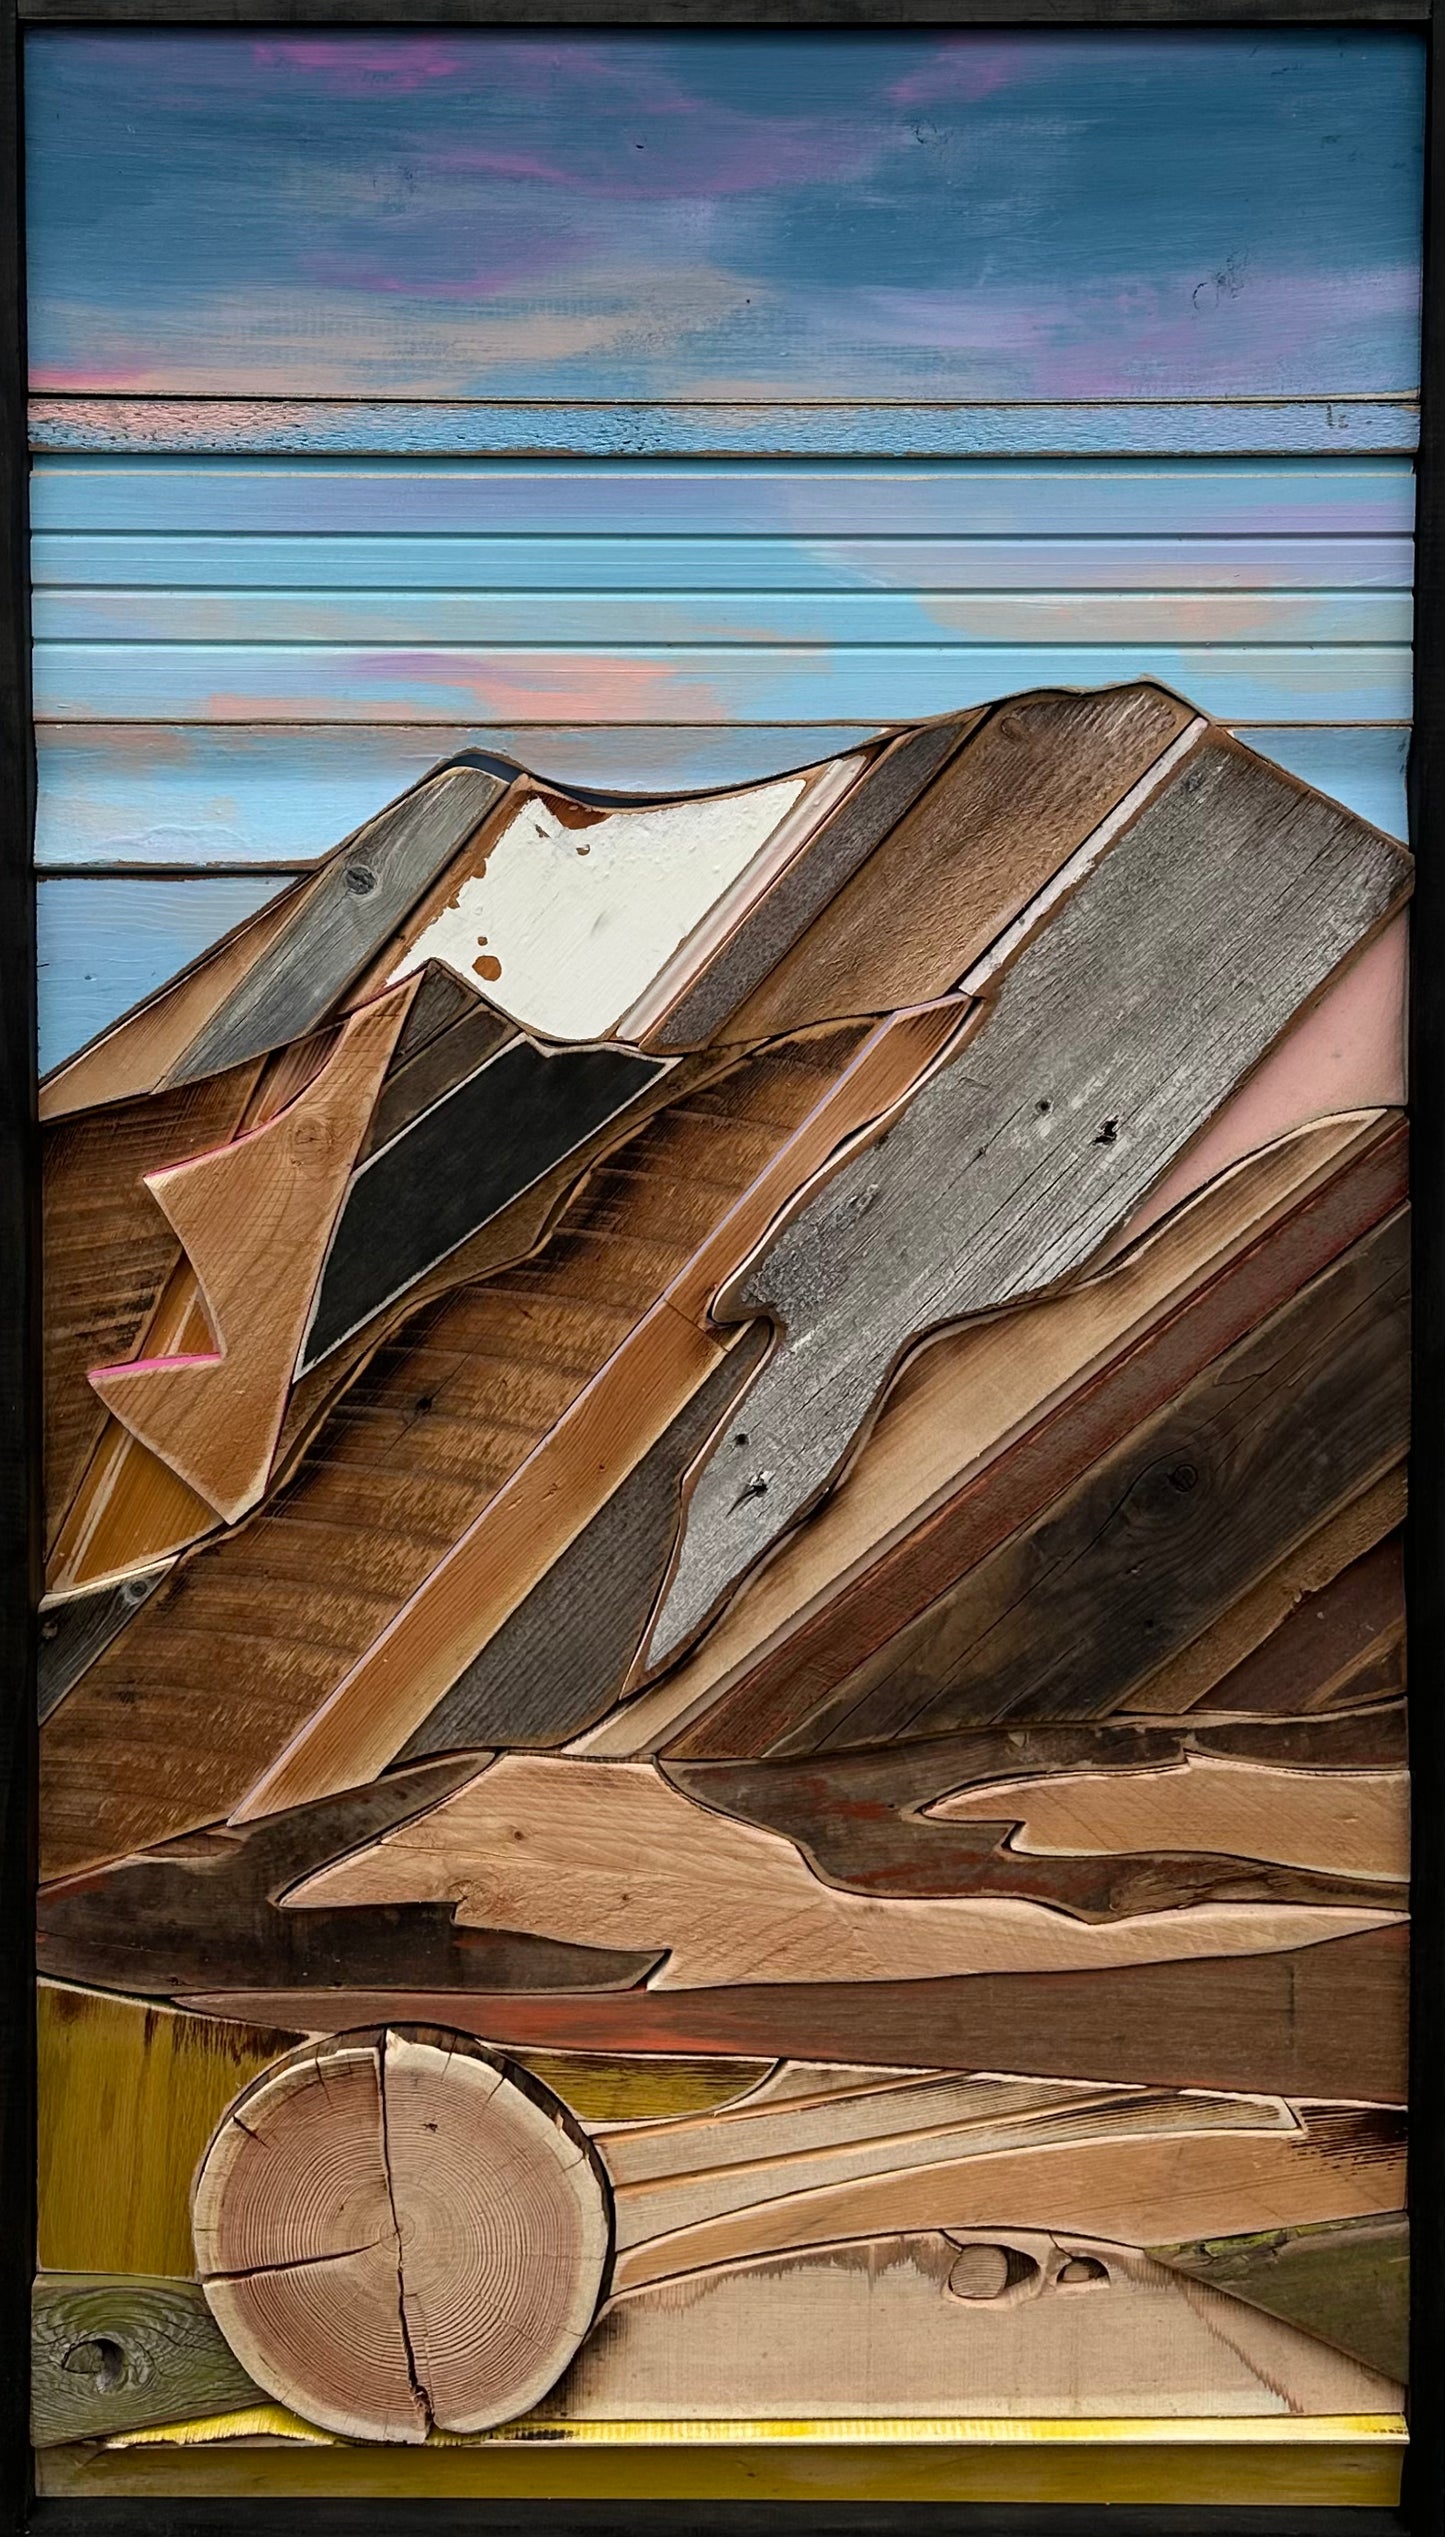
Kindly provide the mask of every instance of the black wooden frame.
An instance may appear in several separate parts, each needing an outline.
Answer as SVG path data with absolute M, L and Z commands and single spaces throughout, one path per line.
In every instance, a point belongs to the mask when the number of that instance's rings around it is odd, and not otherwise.
M 1445 1487 L 1445 0 L 412 0 L 28 0 L 0 0 L 0 2537 L 288 2537 L 296 2520 L 323 2537 L 643 2537 L 1004 2537 L 1445 2537 Z M 24 251 L 22 39 L 27 25 L 280 25 L 712 27 L 1402 26 L 1420 28 L 1428 46 L 1422 404 L 1416 588 L 1416 706 L 1409 770 L 1410 833 L 1418 865 L 1413 921 L 1411 1033 L 1415 1296 L 1414 1421 L 1406 1560 L 1412 1683 L 1410 1743 L 1414 1814 L 1411 2117 L 1421 2156 L 1411 2164 L 1411 2438 L 1400 2510 L 1370 2507 L 582 2502 L 33 2500 L 28 2435 L 28 2321 L 34 2217 L 34 1618 L 39 1576 L 39 1268 L 35 1061 L 34 753 L 30 713 Z

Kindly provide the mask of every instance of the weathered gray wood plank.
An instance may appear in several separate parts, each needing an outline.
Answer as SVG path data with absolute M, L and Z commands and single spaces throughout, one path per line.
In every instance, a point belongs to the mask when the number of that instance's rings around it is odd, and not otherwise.
M 108 2436 L 161 2423 L 239 2411 L 270 2400 L 234 2358 L 196 2282 L 153 2276 L 63 2274 L 37 2276 L 32 2294 L 32 2434 L 37 2447 Z
M 768 1313 L 781 1334 L 734 1427 L 695 1479 L 678 1561 L 649 1651 L 654 1664 L 669 1658 L 698 1630 L 739 1578 L 831 1483 L 908 1346 L 929 1330 L 1044 1290 L 1084 1264 L 1344 958 L 1377 929 L 1408 891 L 1409 856 L 1379 833 L 1214 732 L 1201 742 L 1004 972 L 960 1046 L 881 1137 L 842 1162 L 717 1301 L 720 1319 Z
M 40 1615 L 37 1658 L 37 1715 L 41 1721 L 48 1717 L 97 1655 L 109 1644 L 170 1571 L 170 1562 L 57 1605 Z
M 444 770 L 388 807 L 341 847 L 298 895 L 294 917 L 200 1031 L 171 1070 L 170 1081 L 179 1084 L 219 1071 L 310 1031 L 380 949 L 445 863 L 502 798 L 508 787 L 496 776 L 472 766 Z

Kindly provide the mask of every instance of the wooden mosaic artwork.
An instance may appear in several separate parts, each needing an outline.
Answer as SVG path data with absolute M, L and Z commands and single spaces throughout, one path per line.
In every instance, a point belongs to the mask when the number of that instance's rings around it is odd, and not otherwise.
M 1408 1854 L 1401 1547 L 1408 1426 L 1408 1192 L 1401 1040 L 1408 855 L 1153 680 L 1035 692 L 884 731 L 787 775 L 686 796 L 592 797 L 485 752 L 436 767 L 47 1082 L 47 1590 L 42 1622 L 41 1999 L 48 2088 L 35 2319 L 35 2436 L 47 2448 L 228 2422 L 273 2439 L 431 2445 L 639 2423 L 1152 2417 L 1182 2424 L 1394 2415 L 1404 2369 L 1404 1996 Z

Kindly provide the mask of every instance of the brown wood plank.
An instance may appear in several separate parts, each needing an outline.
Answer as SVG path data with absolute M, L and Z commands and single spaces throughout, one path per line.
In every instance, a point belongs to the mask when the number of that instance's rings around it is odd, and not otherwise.
M 749 1029 L 735 1019 L 749 998 L 766 1002 L 768 981 L 811 926 L 819 938 L 794 985 L 805 1001 L 813 958 L 828 951 L 821 920 L 830 902 L 892 832 L 983 717 L 978 711 L 902 732 L 877 754 L 861 781 L 812 836 L 684 992 L 665 1020 L 648 1032 L 647 1045 L 665 1052 L 699 1046 L 719 1035 L 746 1039 Z M 769 1036 L 776 1023 L 766 1024 L 757 1036 Z M 916 1000 L 910 989 L 895 1001 Z
M 667 1571 L 679 1519 L 682 1477 L 758 1363 L 768 1339 L 763 1326 L 743 1330 L 679 1415 L 441 1699 L 401 1752 L 402 1761 L 479 1746 L 554 1747 L 581 1732 L 613 1707 L 622 1692 Z
M 1094 1285 L 937 1343 L 902 1379 L 894 1450 L 910 1451 L 910 1390 L 918 1389 L 933 1416 L 952 1416 L 961 1439 L 957 1479 L 912 1526 L 879 1527 L 878 1555 L 864 1558 L 859 1525 L 844 1535 L 857 1566 L 828 1601 L 804 1565 L 794 1627 L 778 1626 L 722 1678 L 721 1695 L 705 1701 L 713 1676 L 706 1641 L 690 1663 L 699 1685 L 673 1706 L 663 1685 L 658 1708 L 696 1718 L 664 1747 L 689 1760 L 766 1750 L 956 1579 L 969 1572 L 1106 1452 L 1400 1202 L 1408 1184 L 1404 1125 L 1395 1119 L 1360 1149 L 1346 1147 L 1321 1184 L 1309 1180 L 1240 1243 L 1229 1207 L 1230 1180 Z M 1011 1381 L 1001 1417 L 974 1443 L 965 1408 L 974 1384 L 986 1399 L 995 1354 Z M 857 1472 L 812 1522 L 841 1532 L 848 1490 L 866 1478 L 867 1446 Z M 1234 1197 L 1272 1189 L 1264 1158 L 1240 1171 Z M 887 1407 L 873 1446 L 880 1458 L 890 1445 Z M 767 1596 L 769 1570 L 748 1593 Z
M 1408 1215 L 1402 1211 L 1374 1230 L 1099 1462 L 1034 1522 L 968 1573 L 850 1677 L 777 1749 L 798 1751 L 869 1743 L 1005 1720 L 1103 1716 L 1211 1623 L 1290 1548 L 1399 1459 L 1408 1435 Z
M 1401 2104 L 1406 2084 L 1408 1932 L 1399 1927 L 1278 1953 L 1066 1974 L 999 1975 L 888 1984 L 753 1984 L 701 1991 L 539 1996 L 455 1992 L 408 1995 L 404 2007 L 386 1994 L 323 1990 L 196 1995 L 191 2003 L 213 2015 L 284 2020 L 302 2009 L 310 2027 L 340 2030 L 389 2015 L 435 2020 L 508 2045 L 645 2053 L 709 2052 L 789 2055 L 862 2064 L 992 2070 Z
M 830 898 L 797 943 L 725 1021 L 728 1036 L 749 1040 L 841 1014 L 874 1013 L 947 992 L 1194 718 L 1193 709 L 1160 688 L 1138 685 L 1083 696 L 1046 694 L 1016 698 L 990 710 L 931 786 L 880 840 L 859 871 Z
M 1221 735 L 1198 744 L 1015 955 L 975 1022 L 883 1132 L 854 1148 L 791 1208 L 758 1254 L 715 1301 L 721 1321 L 768 1313 L 780 1334 L 738 1417 L 747 1445 L 724 1441 L 693 1475 L 677 1562 L 650 1643 L 654 1665 L 679 1653 L 748 1570 L 836 1479 L 908 1347 L 945 1324 L 1050 1288 L 1083 1266 L 1345 958 L 1377 932 L 1408 892 L 1410 859 L 1393 843 Z
M 706 1308 L 719 1280 L 750 1247 L 777 1209 L 838 1143 L 912 1084 L 957 1023 L 955 1003 L 895 1015 L 873 1031 L 857 1024 L 775 1045 L 752 1061 L 748 1082 L 811 1089 L 783 1135 L 752 1128 L 749 1169 L 724 1190 L 714 1178 L 689 1218 L 677 1182 L 649 1170 L 646 1140 L 628 1150 L 634 1179 L 628 1241 L 615 1238 L 600 1263 L 617 1295 L 608 1346 L 596 1350 L 567 1397 L 555 1400 L 536 1431 L 481 1510 L 419 1581 L 407 1607 L 352 1665 L 328 1699 L 233 1810 L 238 1820 L 309 1800 L 372 1775 L 393 1758 L 436 1702 L 659 1438 L 719 1362 L 723 1347 L 705 1327 Z M 541 1315 L 533 1305 L 514 1348 L 536 1349 Z M 576 1325 L 578 1307 L 568 1298 L 567 1324 Z
M 855 1025 L 761 1054 L 657 1114 L 639 1136 L 593 1170 L 539 1253 L 495 1278 L 466 1285 L 420 1309 L 355 1379 L 292 1477 L 242 1528 L 184 1561 L 70 1693 L 45 1730 L 45 1873 L 67 1874 L 167 1839 L 225 1814 L 436 1568 L 474 1517 L 650 1310 L 837 1081 L 862 1035 Z M 295 1618 L 277 1609 L 282 1584 L 305 1590 Z M 705 1373 L 720 1351 L 695 1330 Z
M 1405 1610 L 1402 1534 L 1394 1531 L 1324 1587 L 1302 1597 L 1276 1631 L 1194 1704 L 1195 1713 L 1268 1711 L 1283 1715 L 1355 1705 L 1359 1700 L 1393 1696 L 1403 1685 Z
M 1389 2210 L 1404 2181 L 1403 2126 L 1381 2111 L 1312 2112 L 1298 2131 L 1200 2133 L 1184 2145 L 1171 2133 L 1004 2150 L 990 2157 L 949 2156 L 892 2174 L 827 2185 L 672 2232 L 619 2254 L 613 2279 L 619 2289 L 766 2252 L 921 2227 L 988 2229 L 1011 2223 L 1136 2245 L 1155 2243 L 1162 2228 L 1182 2225 L 1189 2236 L 1213 2236 Z

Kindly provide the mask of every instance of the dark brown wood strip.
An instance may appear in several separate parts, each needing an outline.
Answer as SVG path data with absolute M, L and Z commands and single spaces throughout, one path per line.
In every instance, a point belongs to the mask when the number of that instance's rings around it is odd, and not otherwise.
M 948 1793 L 1057 1772 L 1139 1770 L 1181 1762 L 1190 1754 L 1213 1754 L 1328 1772 L 1400 1768 L 1405 1760 L 1403 1711 L 1397 1706 L 1363 1715 L 1286 1721 L 1267 1717 L 1230 1722 L 1126 1720 L 982 1728 L 857 1753 L 821 1754 L 798 1760 L 667 1763 L 664 1775 L 699 1802 L 793 1839 L 824 1880 L 854 1891 L 902 1897 L 966 1893 L 1009 1894 L 1095 1917 L 1212 1899 L 1346 1899 L 1316 1890 L 1310 1878 L 1296 1890 L 1243 1891 L 1260 1869 L 1217 1857 L 1066 1859 L 1007 1851 L 1000 1825 L 961 1825 L 920 1811 Z M 1352 1900 L 1400 1904 L 1399 1889 L 1345 1879 Z
M 187 1558 L 76 1685 L 43 1731 L 45 1874 L 70 1874 L 165 1839 L 226 1814 L 448 1552 L 460 1534 L 657 1301 L 745 1189 L 815 1107 L 867 1032 L 857 1024 L 772 1047 L 655 1115 L 633 1141 L 591 1173 L 543 1249 L 529 1260 L 423 1307 L 373 1359 L 338 1403 L 293 1477 L 246 1524 Z
M 1194 1638 L 1291 1547 L 1396 1461 L 1409 1434 L 1408 1215 L 1403 1209 L 1371 1233 L 1094 1467 L 1037 1521 L 982 1562 L 843 1683 L 820 1710 L 780 1744 L 780 1751 L 855 1746 L 991 1723 L 1101 1716 Z
M 1408 1991 L 1408 1932 L 1394 1926 L 1291 1951 L 1067 1974 L 988 1975 L 895 1983 L 792 1984 L 524 1998 L 516 1994 L 208 1993 L 186 2003 L 211 2015 L 296 2022 L 336 2031 L 382 2018 L 431 2019 L 500 2043 L 602 2051 L 743 2053 L 905 2068 L 991 2071 L 1399 2105 L 1405 2100 Z
M 523 1989 L 629 1987 L 645 1977 L 659 1957 L 456 1926 L 448 1906 L 289 1911 L 277 1901 L 303 1876 L 357 1844 L 375 1838 L 437 1802 L 474 1773 L 483 1757 L 472 1755 L 398 1772 L 338 1799 L 296 1809 L 249 1828 L 211 1827 L 77 1881 L 42 1889 L 37 1905 L 37 1961 L 46 1977 L 158 1999 L 218 1981 L 302 1988 L 309 1984 L 480 1986 Z
M 1193 709 L 1159 687 L 1140 685 L 1081 695 L 1044 693 L 1013 698 L 989 712 L 932 785 L 880 840 L 859 871 L 831 897 L 795 946 L 726 1021 L 727 1036 L 747 1041 L 843 1014 L 883 1011 L 947 992 L 1193 719 Z

